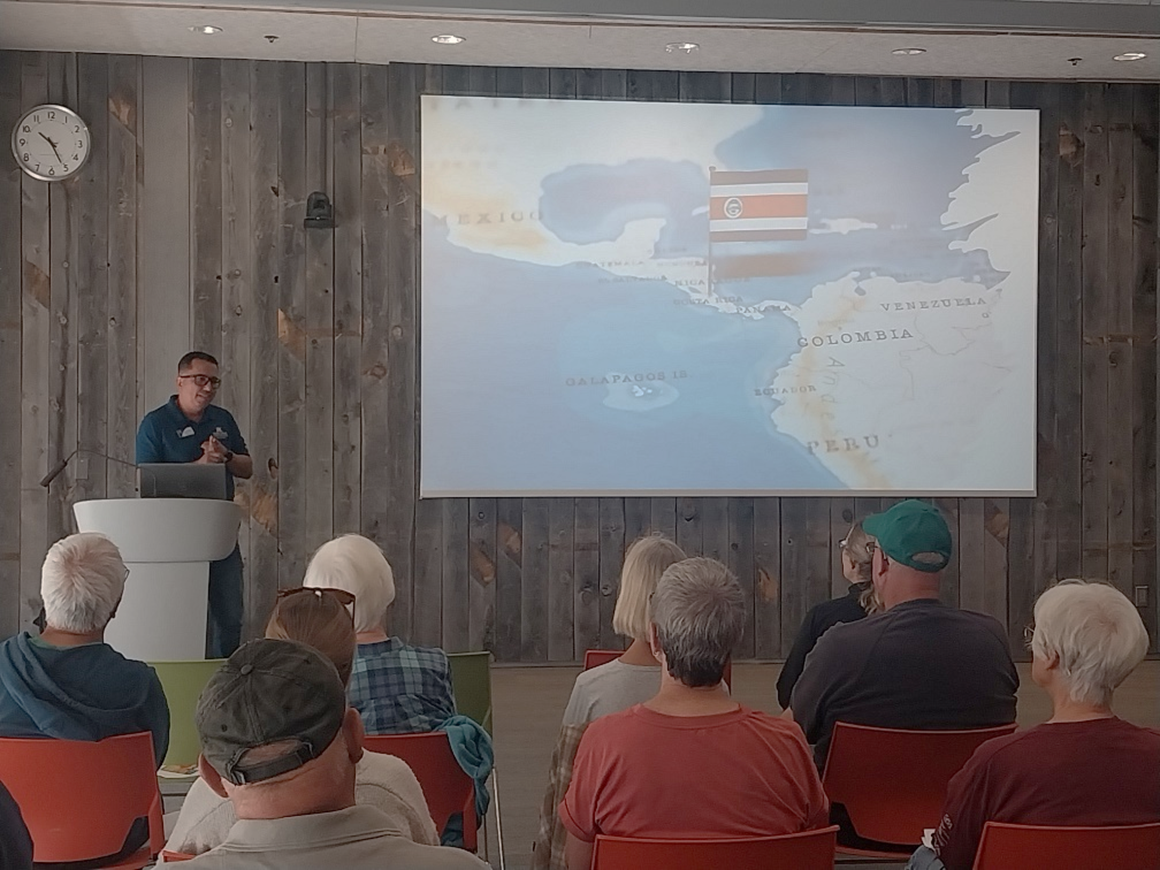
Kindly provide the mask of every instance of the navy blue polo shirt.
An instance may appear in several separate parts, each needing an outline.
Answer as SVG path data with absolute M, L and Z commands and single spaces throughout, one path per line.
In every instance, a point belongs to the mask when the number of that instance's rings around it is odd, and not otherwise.
M 177 396 L 173 395 L 166 404 L 148 413 L 141 422 L 136 437 L 136 463 L 184 463 L 196 461 L 202 454 L 201 445 L 212 435 L 224 446 L 235 454 L 248 455 L 248 450 L 235 420 L 227 410 L 212 404 L 206 406 L 200 421 L 192 421 L 182 412 L 177 402 Z M 227 474 L 227 498 L 232 499 L 234 495 L 233 474 Z

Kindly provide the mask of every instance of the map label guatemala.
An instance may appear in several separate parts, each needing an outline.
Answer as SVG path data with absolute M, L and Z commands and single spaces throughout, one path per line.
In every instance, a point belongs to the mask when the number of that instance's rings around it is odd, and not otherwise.
M 1032 110 L 772 106 L 423 96 L 422 106 L 420 493 L 425 496 L 846 494 L 850 495 L 1034 495 L 1039 118 Z

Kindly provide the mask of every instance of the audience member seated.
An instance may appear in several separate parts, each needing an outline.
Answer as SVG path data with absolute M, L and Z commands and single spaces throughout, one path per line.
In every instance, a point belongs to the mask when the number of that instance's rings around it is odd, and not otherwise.
M 933 838 L 934 852 L 921 848 L 912 859 L 911 868 L 971 869 L 985 822 L 994 821 L 1034 825 L 1099 826 L 1139 824 L 1160 821 L 1160 731 L 1138 727 L 1116 717 L 1111 708 L 1113 692 L 1145 657 L 1149 639 L 1139 612 L 1123 594 L 1107 584 L 1065 581 L 1041 594 L 1034 610 L 1035 625 L 1030 645 L 1033 656 L 1032 679 L 1051 697 L 1054 714 L 1046 724 L 984 743 L 949 784 L 944 817 Z
M 861 522 L 856 522 L 839 545 L 843 576 L 850 584 L 849 592 L 845 596 L 818 604 L 809 610 L 783 666 L 777 682 L 777 698 L 782 708 L 789 708 L 793 689 L 802 672 L 807 657 L 823 634 L 837 624 L 853 622 L 881 610 L 871 582 L 872 545 L 873 541 L 863 528 Z
M 169 743 L 169 710 L 157 673 L 145 663 L 128 660 L 103 641 L 105 627 L 115 614 L 129 573 L 115 544 L 97 533 L 82 533 L 63 538 L 49 549 L 42 567 L 41 590 L 47 625 L 38 637 L 25 632 L 0 643 L 0 737 L 40 737 L 93 741 L 120 734 L 151 731 L 156 762 L 160 766 Z
M 19 807 L 5 786 L 0 782 L 0 867 L 4 870 L 32 870 L 33 845 Z
M 1001 725 L 1015 721 L 1018 676 L 1010 655 L 1004 627 L 991 616 L 957 609 L 939 601 L 939 579 L 952 554 L 951 535 L 943 517 L 934 506 L 909 499 L 863 521 L 864 530 L 877 541 L 873 548 L 872 581 L 885 612 L 831 628 L 816 644 L 793 691 L 790 712 L 814 747 L 816 764 L 823 769 L 835 721 L 883 727 L 918 729 L 958 729 Z
M 351 705 L 360 713 L 367 734 L 383 734 L 432 731 L 456 713 L 448 658 L 441 649 L 412 646 L 386 633 L 387 610 L 396 596 L 392 569 L 378 546 L 363 536 L 348 533 L 321 546 L 307 567 L 304 587 L 343 589 L 356 597 L 355 617 L 358 645 L 348 692 Z
M 649 647 L 648 604 L 661 575 L 669 566 L 685 559 L 686 555 L 674 542 L 660 534 L 652 534 L 636 540 L 626 550 L 612 625 L 617 634 L 631 638 L 632 642 L 619 658 L 583 672 L 577 677 L 563 717 L 563 724 L 583 725 L 609 713 L 618 712 L 654 697 L 659 687 L 660 664 Z
M 650 649 L 662 664 L 659 692 L 649 701 L 595 720 L 587 728 L 576 754 L 572 782 L 558 812 L 568 831 L 567 864 L 570 870 L 590 868 L 594 839 L 599 834 L 635 837 L 748 837 L 784 834 L 827 826 L 829 806 L 802 734 L 795 724 L 738 705 L 721 682 L 725 664 L 744 631 L 745 609 L 743 589 L 726 567 L 711 559 L 693 558 L 672 565 L 663 573 L 650 604 Z
M 617 634 L 631 638 L 632 642 L 622 656 L 610 662 L 583 672 L 576 679 L 563 719 L 549 771 L 549 780 L 540 811 L 539 830 L 533 846 L 532 870 L 565 870 L 566 831 L 556 811 L 570 784 L 575 753 L 587 724 L 600 716 L 620 711 L 652 698 L 657 692 L 660 681 L 660 663 L 653 655 L 648 642 L 649 625 L 648 612 L 649 601 L 663 572 L 671 565 L 686 558 L 684 552 L 672 541 L 660 534 L 652 534 L 634 541 L 626 551 L 612 623 Z
M 363 754 L 364 731 L 358 712 L 347 706 L 344 686 L 334 665 L 314 649 L 295 641 L 262 638 L 243 645 L 210 680 L 198 703 L 195 719 L 201 745 L 200 774 L 214 792 L 230 799 L 238 819 L 222 844 L 185 863 L 190 868 L 309 870 L 332 867 L 348 870 L 379 870 L 393 866 L 410 870 L 485 870 L 486 865 L 463 850 L 413 843 L 393 820 L 374 806 L 356 804 L 356 767 Z
M 341 590 L 300 589 L 283 591 L 266 627 L 266 637 L 298 641 L 318 650 L 334 664 L 344 684 L 349 680 L 356 647 L 353 619 L 346 607 L 354 604 L 354 598 Z M 408 764 L 393 756 L 367 751 L 356 765 L 355 804 L 375 807 L 383 812 L 402 835 L 418 843 L 437 845 L 438 837 L 422 790 Z M 199 854 L 220 845 L 237 819 L 232 803 L 212 791 L 204 780 L 200 778 L 193 783 L 165 849 L 190 854 Z

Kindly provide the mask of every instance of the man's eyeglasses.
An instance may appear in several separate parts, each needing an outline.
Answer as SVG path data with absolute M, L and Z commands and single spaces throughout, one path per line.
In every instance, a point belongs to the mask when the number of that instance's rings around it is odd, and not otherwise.
M 1031 649 L 1035 630 L 1034 624 L 1028 623 L 1023 630 L 1023 636 L 1024 644 L 1027 649 Z
M 192 379 L 199 388 L 210 386 L 215 390 L 219 388 L 221 384 L 221 379 L 217 377 L 200 374 L 184 374 L 177 376 L 181 379 Z
M 277 590 L 277 596 L 279 600 L 296 595 L 312 595 L 320 600 L 325 597 L 332 598 L 347 610 L 353 622 L 355 611 L 355 595 L 343 589 L 322 587 L 297 587 L 295 588 Z

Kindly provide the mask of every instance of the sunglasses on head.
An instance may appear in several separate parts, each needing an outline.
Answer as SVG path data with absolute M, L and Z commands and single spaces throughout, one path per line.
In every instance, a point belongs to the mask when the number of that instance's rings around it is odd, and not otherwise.
M 325 597 L 332 598 L 347 610 L 353 622 L 356 596 L 348 591 L 336 588 L 318 587 L 295 587 L 297 588 L 282 589 L 278 590 L 277 595 L 278 600 L 297 595 L 312 595 L 320 600 Z

